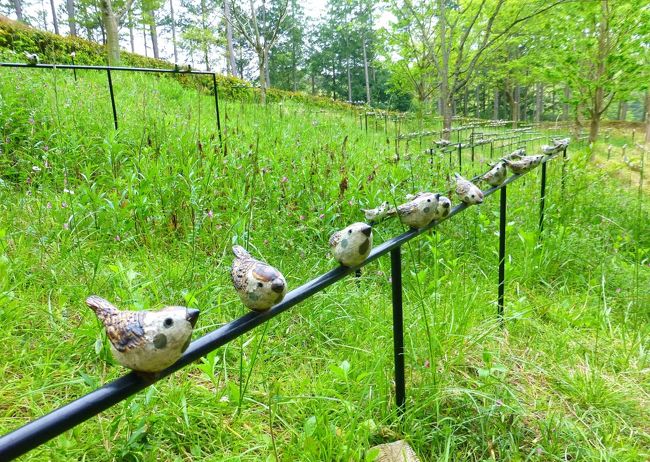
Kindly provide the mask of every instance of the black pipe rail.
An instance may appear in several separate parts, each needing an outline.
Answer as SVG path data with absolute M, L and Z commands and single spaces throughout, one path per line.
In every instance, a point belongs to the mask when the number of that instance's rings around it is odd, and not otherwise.
M 213 89 L 215 101 L 216 123 L 220 145 L 222 148 L 222 133 L 219 107 L 218 88 L 216 79 L 217 73 L 212 71 L 207 71 L 187 69 L 178 66 L 172 69 L 158 68 L 143 68 L 116 66 L 74 65 L 76 64 L 38 64 L 18 63 L 0 62 L 0 67 L 31 69 L 48 69 L 52 70 L 61 69 L 70 69 L 74 71 L 75 82 L 77 79 L 76 70 L 83 70 L 106 71 L 107 75 L 109 91 L 113 116 L 113 123 L 116 131 L 118 128 L 118 119 L 111 71 L 139 72 L 144 73 L 181 74 L 193 75 L 212 76 Z
M 20 456 L 149 386 L 159 380 L 168 376 L 301 302 L 351 274 L 356 274 L 360 268 L 389 253 L 391 258 L 395 382 L 397 410 L 400 415 L 406 411 L 406 400 L 402 292 L 401 246 L 470 207 L 463 203 L 453 207 L 446 218 L 433 222 L 421 229 L 411 229 L 373 248 L 367 259 L 356 268 L 339 266 L 289 292 L 281 303 L 264 312 L 250 312 L 195 340 L 177 362 L 153 378 L 144 378 L 133 372 L 127 374 L 5 435 L 0 438 L 0 460 L 7 461 Z M 499 186 L 484 191 L 485 198 L 500 190 L 499 251 L 499 265 L 497 315 L 500 323 L 504 323 L 505 256 L 506 230 L 506 187 L 527 173 L 511 175 Z M 545 157 L 542 161 L 542 168 L 549 161 L 560 154 L 556 153 Z M 545 168 L 541 198 L 545 197 L 546 177 Z M 540 217 L 540 226 L 543 219 L 543 205 Z M 566 158 L 566 148 L 562 152 Z

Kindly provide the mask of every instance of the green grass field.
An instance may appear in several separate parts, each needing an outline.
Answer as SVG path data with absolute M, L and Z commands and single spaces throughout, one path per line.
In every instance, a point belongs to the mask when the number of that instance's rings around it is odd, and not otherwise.
M 373 460 L 368 447 L 404 437 L 424 460 L 598 460 L 637 461 L 650 459 L 650 207 L 637 182 L 620 173 L 621 161 L 604 162 L 605 142 L 596 146 L 600 166 L 588 160 L 592 152 L 578 143 L 570 145 L 565 191 L 561 189 L 561 158 L 549 163 L 545 232 L 538 236 L 539 172 L 533 172 L 508 188 L 506 323 L 502 330 L 496 319 L 498 199 L 495 195 L 404 247 L 407 413 L 398 419 L 394 405 L 390 263 L 387 257 L 367 266 L 359 284 L 348 278 L 205 358 L 29 453 L 23 460 L 279 460 L 334 461 Z M 105 73 L 81 72 L 76 83 L 69 71 L 0 70 L 0 342 L 0 433 L 6 433 L 125 373 L 112 359 L 100 325 L 83 300 L 96 293 L 124 308 L 142 309 L 181 304 L 202 309 L 195 338 L 245 313 L 229 279 L 232 243 L 240 243 L 284 272 L 291 289 L 336 266 L 326 245 L 330 233 L 364 217 L 359 209 L 422 190 L 448 191 L 449 160 L 426 155 L 418 140 L 401 143 L 396 157 L 393 125 L 362 130 L 357 113 L 330 111 L 289 102 L 262 107 L 250 102 L 221 101 L 225 149 L 219 147 L 212 96 L 191 90 L 168 78 L 114 73 L 120 130 L 114 131 Z M 375 227 L 375 245 L 406 229 L 393 220 Z M 482 148 L 473 166 L 465 156 L 463 173 L 469 176 L 486 170 L 487 147 Z M 412 127 L 438 129 L 425 119 Z M 628 133 L 612 134 L 619 147 Z

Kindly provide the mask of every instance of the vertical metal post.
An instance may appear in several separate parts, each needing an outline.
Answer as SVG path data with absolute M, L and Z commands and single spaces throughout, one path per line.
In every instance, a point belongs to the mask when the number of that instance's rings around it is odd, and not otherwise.
M 545 202 L 546 176 L 547 172 L 547 162 L 543 162 L 542 165 L 541 181 L 540 202 L 540 213 L 539 226 L 539 230 L 540 236 L 543 231 L 544 214 Z
M 506 235 L 506 205 L 507 207 L 506 185 L 500 191 L 500 206 L 499 229 L 499 261 L 498 284 L 498 308 L 497 315 L 500 323 L 503 327 L 504 307 L 504 295 L 505 273 L 505 249 L 506 243 L 505 239 Z
M 107 73 L 110 96 L 113 114 L 114 127 L 116 131 L 118 128 L 118 123 L 116 109 L 114 94 L 112 79 L 111 73 L 110 69 L 107 69 Z
M 562 197 L 564 197 L 565 184 L 566 168 L 566 162 L 567 156 L 566 154 L 567 150 L 566 146 L 563 150 L 562 170 L 561 181 L 561 189 Z
M 368 132 L 368 114 L 366 111 L 365 116 L 365 131 L 367 135 Z
M 222 142 L 222 133 L 220 120 L 219 101 L 218 94 L 218 90 L 216 78 L 216 73 L 212 73 L 213 87 L 215 101 L 216 117 L 216 123 L 218 132 L 220 147 L 223 147 Z
M 458 163 L 459 173 L 462 173 L 462 150 L 460 141 L 459 140 L 458 147 Z
M 75 82 L 77 81 L 77 77 L 76 68 L 73 68 L 73 73 Z M 74 51 L 71 55 L 71 62 L 73 66 L 75 65 L 74 58 Z
M 392 292 L 393 318 L 394 361 L 395 363 L 395 379 L 396 401 L 399 413 L 403 414 L 405 410 L 405 374 L 404 351 L 403 320 L 402 285 L 401 258 L 401 246 L 391 250 L 391 270 Z

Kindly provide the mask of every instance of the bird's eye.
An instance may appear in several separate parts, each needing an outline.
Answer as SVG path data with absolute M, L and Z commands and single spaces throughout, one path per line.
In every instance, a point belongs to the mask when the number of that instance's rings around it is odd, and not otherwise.
M 348 234 L 352 234 L 352 230 L 350 230 L 352 229 L 348 230 Z
M 427 202 L 430 203 L 431 201 L 431 199 L 427 199 Z
M 173 319 L 171 318 L 166 318 L 164 321 L 164 327 L 169 328 L 172 326 L 173 326 Z
M 471 194 L 471 198 L 474 198 L 476 196 L 473 194 Z
M 259 282 L 258 281 L 257 285 L 259 288 L 263 287 L 263 283 Z

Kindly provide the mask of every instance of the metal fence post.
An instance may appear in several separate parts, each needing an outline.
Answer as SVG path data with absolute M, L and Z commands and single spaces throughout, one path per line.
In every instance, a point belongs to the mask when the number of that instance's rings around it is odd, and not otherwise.
M 505 273 L 505 249 L 506 243 L 505 239 L 506 235 L 506 212 L 507 200 L 506 191 L 507 187 L 503 186 L 500 191 L 500 206 L 499 229 L 499 262 L 498 285 L 498 309 L 497 313 L 500 324 L 503 326 L 504 320 L 504 295 Z
M 458 147 L 458 163 L 459 173 L 462 173 L 462 149 L 460 141 L 459 140 Z
M 539 226 L 539 230 L 540 236 L 543 231 L 544 214 L 545 204 L 546 175 L 547 173 L 547 163 L 543 161 L 542 166 L 541 180 L 540 203 L 540 211 Z
M 403 320 L 402 285 L 401 258 L 401 247 L 397 247 L 391 251 L 391 277 L 392 289 L 393 323 L 394 356 L 395 370 L 395 383 L 396 401 L 399 413 L 403 414 L 405 410 L 405 374 L 404 351 Z
M 213 88 L 215 100 L 216 118 L 216 123 L 218 132 L 220 147 L 222 147 L 222 133 L 220 120 L 220 116 L 218 96 L 218 90 L 216 78 L 216 73 L 213 73 L 212 76 L 213 84 Z
M 107 73 L 110 96 L 113 114 L 114 127 L 116 131 L 118 128 L 118 123 L 116 109 L 114 94 L 112 79 L 110 69 L 107 69 Z
M 563 197 L 564 195 L 565 186 L 566 166 L 566 162 L 567 158 L 566 151 L 567 153 L 567 149 L 566 146 L 563 150 L 562 168 L 561 181 L 561 192 Z

